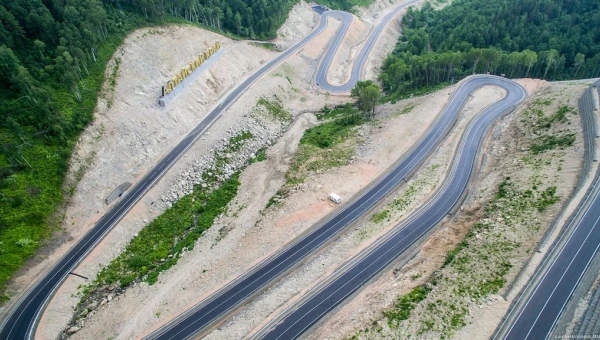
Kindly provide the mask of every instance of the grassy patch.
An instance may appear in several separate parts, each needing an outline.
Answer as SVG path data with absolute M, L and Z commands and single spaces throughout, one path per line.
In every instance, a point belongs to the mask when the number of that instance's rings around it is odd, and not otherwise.
M 330 8 L 337 10 L 341 10 L 353 12 L 353 7 L 357 6 L 362 7 L 367 7 L 372 4 L 374 0 L 319 0 L 315 2 Z
M 540 137 L 534 140 L 533 144 L 531 145 L 530 150 L 535 156 L 549 150 L 557 148 L 564 149 L 564 148 L 572 146 L 576 139 L 575 134 L 569 133 L 570 134 L 554 135 L 549 135 Z
M 275 44 L 267 42 L 253 42 L 252 45 L 255 46 L 263 48 L 271 51 L 280 52 L 281 50 Z
M 549 206 L 550 206 L 558 202 L 560 198 L 556 195 L 556 190 L 557 188 L 553 186 L 554 187 L 549 187 L 545 190 L 541 192 L 540 196 L 535 203 L 535 206 L 540 213 L 545 212 Z
M 215 218 L 224 212 L 227 205 L 236 195 L 239 184 L 239 171 L 217 189 L 209 193 L 207 188 L 196 188 L 193 193 L 185 196 L 147 226 L 132 240 L 123 253 L 102 270 L 90 288 L 95 288 L 105 285 L 117 284 L 123 289 L 136 280 L 146 281 L 150 284 L 154 284 L 157 280 L 159 273 L 176 264 L 179 257 L 184 249 L 192 249 L 195 242 L 203 232 L 212 226 Z
M 292 116 L 288 111 L 284 109 L 281 103 L 277 98 L 270 100 L 262 96 L 257 102 L 257 106 L 261 106 L 265 108 L 267 113 L 274 118 L 280 120 L 284 122 L 289 122 L 293 120 Z
M 409 293 L 400 297 L 396 302 L 392 308 L 383 312 L 388 321 L 388 325 L 392 328 L 397 327 L 402 320 L 408 320 L 412 312 L 415 308 L 419 302 L 423 301 L 428 295 L 432 289 L 424 285 L 422 285 L 415 288 Z
M 272 206 L 276 205 L 280 205 L 287 194 L 287 190 L 284 188 L 280 188 L 277 192 L 273 197 L 271 197 L 267 203 L 265 208 L 267 209 Z
M 333 119 L 315 127 L 306 130 L 302 138 L 297 152 L 290 166 L 290 169 L 286 175 L 287 183 L 291 185 L 302 183 L 309 173 L 322 171 L 347 164 L 354 154 L 354 150 L 358 142 L 355 127 L 365 122 L 361 115 L 356 114 L 354 115 L 346 115 Z
M 111 72 L 109 76 L 108 83 L 111 89 L 113 89 L 116 85 L 118 74 L 119 68 L 121 61 L 121 59 L 117 57 L 113 66 L 112 67 Z
M 255 157 L 250 159 L 248 163 L 252 164 L 266 160 L 267 156 L 266 153 L 266 149 L 262 149 L 258 151 Z
M 332 108 L 330 108 L 327 106 L 323 107 L 320 112 L 317 113 L 316 116 L 319 121 L 323 121 L 335 119 L 340 118 L 351 117 L 359 114 L 359 110 L 353 107 L 351 103 L 346 103 L 346 104 Z
M 377 223 L 381 222 L 389 218 L 390 214 L 389 210 L 383 210 L 379 212 L 372 215 L 371 220 L 372 222 Z
M 355 120 L 337 120 L 333 122 L 328 122 L 307 130 L 304 134 L 300 142 L 302 144 L 309 144 L 322 149 L 333 146 L 348 138 L 352 132 L 354 126 L 359 125 L 362 121 L 360 118 Z
M 530 128 L 533 133 L 539 134 L 550 129 L 553 125 L 553 123 L 561 123 L 568 122 L 568 113 L 576 114 L 575 110 L 571 107 L 564 105 L 559 106 L 557 111 L 550 115 L 546 115 L 544 111 L 546 108 L 552 101 L 551 99 L 545 100 L 537 99 L 532 106 L 525 111 L 525 119 L 521 121 L 529 128 Z
M 436 85 L 424 87 L 414 90 L 407 92 L 400 91 L 391 93 L 384 96 L 381 100 L 383 102 L 390 102 L 395 103 L 400 100 L 415 97 L 426 95 L 435 92 L 444 88 L 450 85 L 450 83 L 445 82 Z
M 442 268 L 446 266 L 451 263 L 455 258 L 458 253 L 463 249 L 468 246 L 468 245 L 467 241 L 461 241 L 463 242 L 459 243 L 456 247 L 449 251 L 447 255 L 444 263 L 442 267 Z
M 416 106 L 416 104 L 412 103 L 414 104 L 410 104 L 403 108 L 399 113 L 400 114 L 406 114 L 411 112 Z
M 540 99 L 542 98 L 538 99 L 537 98 L 534 102 L 535 105 L 549 106 L 553 101 L 555 99 L 551 98 Z

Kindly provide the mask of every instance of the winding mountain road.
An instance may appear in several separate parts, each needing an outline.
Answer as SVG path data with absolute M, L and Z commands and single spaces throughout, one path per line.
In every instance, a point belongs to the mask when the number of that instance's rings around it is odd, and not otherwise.
M 210 126 L 255 82 L 285 59 L 296 52 L 324 30 L 327 25 L 327 18 L 331 16 L 344 19 L 342 27 L 349 27 L 348 18 L 353 18 L 344 12 L 334 11 L 328 11 L 323 13 L 318 27 L 303 39 L 262 67 L 246 79 L 220 102 L 206 117 L 145 175 L 139 182 L 135 184 L 123 198 L 113 206 L 79 242 L 69 250 L 47 274 L 24 294 L 1 325 L 0 334 L 0 340 L 29 339 L 33 338 L 37 324 L 45 308 L 52 297 L 71 272 L 106 235 L 165 173 Z M 371 36 L 375 36 L 373 44 L 389 20 L 401 10 L 420 1 L 414 0 L 405 3 L 397 8 L 381 22 L 373 32 Z M 351 89 L 358 79 L 366 59 L 362 59 L 362 64 L 358 63 L 355 67 L 358 73 L 352 77 L 346 86 Z M 346 33 L 338 30 L 334 39 L 339 42 L 330 46 L 329 50 L 339 47 L 341 40 L 340 35 Z M 343 88 L 338 91 L 348 91 Z M 368 55 L 370 50 L 364 53 Z M 329 91 L 337 91 L 325 88 Z
M 265 328 L 259 335 L 259 339 L 296 339 L 329 312 L 358 290 L 417 242 L 455 208 L 461 203 L 475 168 L 478 152 L 489 128 L 498 117 L 515 109 L 526 97 L 526 92 L 521 86 L 514 82 L 503 78 L 491 76 L 476 76 L 467 80 L 455 93 L 452 99 L 443 112 L 442 116 L 457 116 L 470 95 L 478 88 L 485 85 L 496 85 L 505 89 L 508 93 L 503 99 L 487 107 L 471 121 L 464 132 L 450 169 L 442 185 L 430 200 L 372 245 L 335 272 L 334 278 L 317 287 L 309 297 L 295 305 Z
M 471 93 L 481 86 L 494 85 L 503 87 L 507 92 L 506 97 L 486 109 L 469 127 L 453 166 L 450 178 L 435 199 L 428 204 L 428 209 L 421 211 L 414 223 L 392 237 L 390 241 L 377 248 L 373 255 L 352 268 L 352 272 L 330 285 L 324 295 L 318 295 L 308 304 L 303 306 L 311 311 L 310 320 L 295 314 L 286 319 L 296 327 L 277 336 L 283 339 L 291 339 L 301 334 L 297 328 L 305 329 L 364 283 L 415 242 L 438 222 L 454 207 L 465 190 L 473 168 L 475 158 L 485 132 L 492 121 L 502 114 L 512 110 L 524 100 L 527 94 L 521 86 L 504 78 L 492 76 L 472 76 L 458 88 L 440 116 L 426 135 L 405 157 L 398 162 L 368 190 L 340 210 L 327 221 L 287 246 L 205 300 L 147 337 L 149 339 L 185 339 L 194 336 L 217 322 L 237 307 L 266 288 L 277 279 L 287 273 L 309 255 L 319 249 L 353 222 L 371 209 L 383 198 L 409 177 L 414 170 L 433 152 L 450 130 Z M 312 308 L 315 302 L 320 308 Z M 288 327 L 284 322 L 280 327 Z

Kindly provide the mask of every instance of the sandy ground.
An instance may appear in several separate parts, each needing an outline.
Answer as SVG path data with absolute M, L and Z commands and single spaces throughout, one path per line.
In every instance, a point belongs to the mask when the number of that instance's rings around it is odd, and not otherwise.
M 37 257 L 36 265 L 26 269 L 11 284 L 11 292 L 17 297 L 76 242 L 108 209 L 103 200 L 116 186 L 126 181 L 135 182 L 193 126 L 231 89 L 245 77 L 277 54 L 243 42 L 236 42 L 210 32 L 190 26 L 170 26 L 138 30 L 130 35 L 119 49 L 106 71 L 109 75 L 117 57 L 120 61 L 115 88 L 106 85 L 98 105 L 94 123 L 86 129 L 78 143 L 70 171 L 71 177 L 85 167 L 84 173 L 67 208 L 59 247 L 48 250 L 49 255 Z M 346 100 L 346 97 L 327 96 L 316 93 L 306 82 L 315 68 L 309 57 L 317 58 L 336 27 L 334 22 L 325 32 L 257 83 L 213 126 L 111 232 L 75 271 L 92 279 L 100 267 L 116 257 L 132 236 L 163 211 L 164 205 L 158 204 L 160 197 L 172 187 L 195 160 L 207 154 L 254 105 L 260 96 L 278 96 L 295 116 Z M 136 298 L 117 297 L 104 315 L 109 320 L 103 320 L 93 312 L 90 318 L 88 335 L 108 333 L 127 335 L 138 334 L 151 325 L 181 311 L 191 300 L 178 302 L 158 320 L 151 304 L 136 320 L 121 324 L 135 313 L 124 314 L 120 312 L 138 310 L 139 302 L 131 302 L 134 307 L 127 307 L 129 302 Z M 215 40 L 219 40 L 226 53 L 191 86 L 186 89 L 165 109 L 156 104 L 161 85 Z M 70 276 L 51 301 L 36 334 L 40 338 L 53 338 L 65 327 L 76 301 L 77 287 L 86 281 Z M 280 32 L 282 41 L 292 43 L 314 27 L 316 20 L 311 10 L 304 2 L 294 8 Z M 311 122 L 311 118 L 300 118 L 287 134 L 288 156 L 280 159 L 276 171 L 281 177 L 293 150 L 294 141 Z M 214 279 L 214 285 L 206 287 L 206 292 L 213 290 L 230 278 L 242 272 L 252 261 L 224 252 L 216 257 L 234 256 L 231 270 Z M 414 126 L 405 133 L 417 138 L 419 129 L 424 129 L 435 112 L 426 110 L 418 120 L 404 122 L 403 126 Z M 293 234 L 282 228 L 282 238 L 265 245 L 255 260 L 292 238 Z M 361 170 L 364 185 L 386 166 L 375 164 Z M 169 301 L 173 291 L 163 286 L 156 297 L 156 301 Z M 296 226 L 296 233 L 310 225 L 316 218 L 306 222 L 302 212 L 297 212 L 298 222 L 304 226 Z M 380 40 L 396 41 L 395 32 L 387 30 Z M 271 190 L 265 190 L 263 198 L 268 199 L 278 187 L 276 179 Z M 311 206 L 299 206 L 308 216 L 315 207 L 314 201 Z M 366 68 L 373 69 L 380 63 L 376 57 Z M 192 261 L 205 262 L 206 251 Z M 293 207 L 287 207 L 280 216 L 292 214 Z M 332 209 L 328 205 L 319 209 L 323 215 Z M 345 192 L 349 195 L 359 189 L 350 188 Z M 287 224 L 283 219 L 275 225 Z M 161 277 L 165 282 L 170 273 Z
M 474 184 L 472 191 L 464 205 L 464 211 L 458 213 L 454 219 L 447 221 L 419 248 L 418 253 L 404 265 L 400 263 L 392 266 L 328 318 L 306 338 L 311 339 L 343 339 L 353 335 L 359 330 L 374 326 L 382 317 L 381 311 L 392 305 L 396 298 L 428 280 L 434 271 L 438 270 L 445 259 L 448 250 L 454 247 L 464 236 L 472 224 L 482 217 L 481 206 L 490 198 L 504 172 L 515 167 L 516 159 L 509 153 L 510 145 L 519 144 L 513 131 L 516 121 L 517 113 L 513 113 L 493 130 L 491 139 L 485 151 L 488 157 Z M 472 338 L 477 339 L 487 339 L 494 331 L 520 287 L 516 285 L 507 300 L 498 295 L 493 296 L 480 306 L 474 306 L 467 319 L 467 325 L 455 335 L 456 339 Z M 582 142 L 580 131 L 572 153 L 563 154 L 565 167 L 560 174 L 550 172 L 546 175 L 557 185 L 559 194 L 564 200 L 574 185 L 581 167 Z M 579 96 L 586 87 L 554 84 L 530 80 L 520 80 L 531 94 L 533 91 L 556 94 L 560 102 L 576 107 Z M 543 220 L 547 225 L 561 207 L 556 204 Z M 511 178 L 526 178 L 532 174 L 524 170 L 511 172 Z M 363 334 L 360 338 L 386 338 L 392 335 L 386 333 L 382 335 L 372 332 Z M 513 280 L 520 267 L 519 263 L 513 263 L 513 269 L 509 275 L 508 282 Z M 519 280 L 526 284 L 530 272 L 526 272 Z M 579 124 L 578 117 L 572 118 L 572 124 Z M 391 337 L 405 338 L 403 336 L 395 335 Z M 527 240 L 534 245 L 536 240 Z M 522 265 L 527 258 L 520 259 Z
M 271 41 L 284 49 L 289 47 L 302 38 L 310 33 L 317 24 L 320 16 L 311 8 L 312 5 L 302 0 L 292 8 L 285 23 L 277 32 L 277 37 Z

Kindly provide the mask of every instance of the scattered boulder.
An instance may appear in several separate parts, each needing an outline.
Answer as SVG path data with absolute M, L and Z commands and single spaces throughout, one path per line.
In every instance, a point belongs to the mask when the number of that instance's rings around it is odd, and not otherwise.
M 87 310 L 91 311 L 95 310 L 98 306 L 98 302 L 96 301 L 94 301 L 87 306 Z
M 82 328 L 75 326 L 70 327 L 67 331 L 67 334 L 73 334 L 79 331 Z

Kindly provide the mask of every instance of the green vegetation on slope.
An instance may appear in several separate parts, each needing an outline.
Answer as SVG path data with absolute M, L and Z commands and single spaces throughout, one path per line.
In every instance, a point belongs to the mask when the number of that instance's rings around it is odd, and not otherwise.
M 539 1 L 535 0 L 514 1 L 508 0 L 491 1 L 481 0 L 457 0 L 439 11 L 427 3 L 420 10 L 410 9 L 402 20 L 402 34 L 393 53 L 384 62 L 380 79 L 389 99 L 395 100 L 404 97 L 409 93 L 417 93 L 459 80 L 468 75 L 478 73 L 504 74 L 508 77 L 531 77 L 557 80 L 598 77 L 600 73 L 600 44 L 597 38 L 600 34 L 600 6 L 598 2 L 581 0 L 566 2 L 554 0 Z
M 262 97 L 257 101 L 257 106 L 261 106 L 265 108 L 267 113 L 274 118 L 283 122 L 289 122 L 293 120 L 291 113 L 283 108 L 281 102 L 278 98 L 270 99 L 272 100 Z
M 260 39 L 272 38 L 297 0 L 252 1 L 248 2 L 234 0 L 150 1 L 124 0 L 113 1 L 81 0 L 77 1 L 7 0 L 0 3 L 0 113 L 0 291 L 4 288 L 8 280 L 39 247 L 55 228 L 60 226 L 62 215 L 56 211 L 75 187 L 69 188 L 64 193 L 62 187 L 72 149 L 84 127 L 92 121 L 98 93 L 104 82 L 106 64 L 128 33 L 139 27 L 172 22 L 185 23 L 196 23 L 225 34 Z M 115 66 L 109 73 L 108 86 L 114 89 L 119 63 L 117 59 Z
M 364 116 L 355 108 L 348 104 L 346 105 L 332 109 L 325 108 L 319 116 L 336 117 L 332 119 L 312 128 L 306 130 L 301 140 L 296 154 L 286 175 L 288 184 L 292 185 L 302 183 L 308 174 L 340 166 L 347 164 L 353 155 L 357 140 L 353 138 L 356 134 L 355 127 L 365 122 Z
M 159 273 L 174 265 L 184 249 L 188 250 L 193 249 L 195 242 L 205 230 L 211 227 L 215 218 L 225 211 L 227 204 L 235 197 L 239 183 L 239 171 L 212 192 L 205 188 L 196 188 L 193 193 L 181 198 L 170 208 L 144 228 L 130 243 L 122 254 L 102 270 L 95 281 L 96 284 L 110 285 L 117 282 L 122 289 L 140 278 L 150 284 L 156 283 Z
M 76 63 L 63 45 L 53 51 L 49 45 L 38 40 L 28 40 L 23 29 L 12 27 L 12 33 L 22 33 L 12 37 L 0 34 L 0 112 L 0 289 L 4 288 L 6 283 L 27 258 L 31 257 L 52 231 L 60 226 L 62 216 L 53 213 L 74 188 L 68 188 L 65 194 L 62 187 L 72 149 L 81 131 L 91 120 L 97 97 L 103 83 L 105 65 L 124 38 L 125 32 L 138 26 L 134 16 L 125 23 L 119 13 L 107 17 L 122 23 L 122 27 L 108 36 L 93 49 L 95 62 L 88 61 L 83 75 L 78 73 L 73 82 L 81 91 L 67 85 L 65 60 Z M 19 25 L 15 17 L 12 25 Z M 7 22 L 0 19 L 5 29 Z M 44 34 L 36 33 L 39 40 Z M 0 4 L 0 14 L 5 10 Z M 53 26 L 61 26 L 54 22 Z
M 390 327 L 397 327 L 400 321 L 409 319 L 411 313 L 415 308 L 417 304 L 425 299 L 431 290 L 428 286 L 422 285 L 415 288 L 409 293 L 398 298 L 395 304 L 391 309 L 384 311 L 384 315 L 387 319 Z
M 244 131 L 229 139 L 224 149 L 216 152 L 214 156 L 215 162 L 213 171 L 202 173 L 203 185 L 195 185 L 193 192 L 181 198 L 162 214 L 141 230 L 131 241 L 120 255 L 101 270 L 94 282 L 82 288 L 82 297 L 79 305 L 80 311 L 105 288 L 112 286 L 111 291 L 116 287 L 123 289 L 137 281 L 145 281 L 152 285 L 157 281 L 159 274 L 176 264 L 184 251 L 193 249 L 196 240 L 208 229 L 213 225 L 215 218 L 226 212 L 226 208 L 230 201 L 236 196 L 239 185 L 240 170 L 222 183 L 217 179 L 224 175 L 222 171 L 228 154 L 240 151 L 247 141 L 254 137 L 250 132 Z
M 417 287 L 431 287 L 431 292 L 419 302 L 411 303 L 417 295 L 412 292 L 397 299 L 395 305 L 383 312 L 380 320 L 373 321 L 371 326 L 356 333 L 351 339 L 396 338 L 455 338 L 457 331 L 469 324 L 470 316 L 477 318 L 476 311 L 480 306 L 497 300 L 496 294 L 508 294 L 507 284 L 521 268 L 536 246 L 556 212 L 560 201 L 559 192 L 567 195 L 576 178 L 572 173 L 559 176 L 564 162 L 573 159 L 574 146 L 566 146 L 564 151 L 556 148 L 537 154 L 531 147 L 540 137 L 574 133 L 579 125 L 571 121 L 576 111 L 563 101 L 570 96 L 564 94 L 565 86 L 558 90 L 547 91 L 542 96 L 532 99 L 523 110 L 518 113 L 514 125 L 508 129 L 517 139 L 515 145 L 503 140 L 503 144 L 510 148 L 506 153 L 521 160 L 498 170 L 511 174 L 512 178 L 506 176 L 496 190 L 481 208 L 457 216 L 454 225 L 469 228 L 464 238 L 447 251 L 445 258 L 439 269 Z M 415 281 L 428 271 L 409 276 L 413 271 L 421 269 L 408 263 L 409 271 L 399 272 L 399 280 L 408 277 Z M 448 235 L 440 234 L 442 240 Z M 490 190 L 481 188 L 483 193 Z

